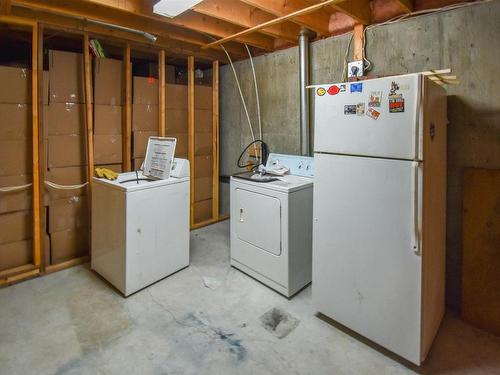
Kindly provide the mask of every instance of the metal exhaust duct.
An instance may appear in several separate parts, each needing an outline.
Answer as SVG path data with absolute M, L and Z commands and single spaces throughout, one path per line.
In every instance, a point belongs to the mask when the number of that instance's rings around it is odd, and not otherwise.
M 300 149 L 301 155 L 307 156 L 311 155 L 310 138 L 309 99 L 309 95 L 307 87 L 309 84 L 309 42 L 312 32 L 306 28 L 302 28 L 299 37 L 299 84 L 300 106 Z

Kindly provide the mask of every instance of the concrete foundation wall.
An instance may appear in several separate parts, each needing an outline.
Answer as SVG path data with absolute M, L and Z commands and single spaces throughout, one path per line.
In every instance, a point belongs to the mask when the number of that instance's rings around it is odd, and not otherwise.
M 447 285 L 447 303 L 457 310 L 460 305 L 461 286 L 462 200 L 462 177 L 464 167 L 500 168 L 500 80 L 498 76 L 500 28 L 500 0 L 445 12 L 422 16 L 398 23 L 373 28 L 367 31 L 367 56 L 373 63 L 372 74 L 395 74 L 416 72 L 450 67 L 460 80 L 460 85 L 447 87 L 449 128 L 448 151 Z M 263 56 L 254 59 L 260 95 L 264 139 L 269 145 L 271 152 L 299 153 L 298 48 L 292 48 Z M 251 139 L 246 118 L 231 69 L 229 65 L 220 68 L 221 175 L 227 175 L 237 172 L 236 161 L 243 148 Z M 311 83 L 341 82 L 344 54 L 351 34 L 317 41 L 311 44 Z M 235 64 L 257 137 L 258 132 L 254 88 L 250 62 L 246 60 Z M 228 189 L 223 187 L 221 201 L 225 212 L 228 206 Z

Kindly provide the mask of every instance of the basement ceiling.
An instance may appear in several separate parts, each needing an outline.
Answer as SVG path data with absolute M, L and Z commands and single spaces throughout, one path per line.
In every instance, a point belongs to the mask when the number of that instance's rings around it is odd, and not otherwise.
M 145 31 L 158 37 L 154 44 L 139 35 L 135 35 L 135 43 L 148 44 L 164 49 L 173 56 L 180 57 L 191 55 L 204 61 L 217 60 L 228 62 L 225 54 L 218 45 L 207 48 L 207 44 L 240 32 L 244 30 L 320 3 L 325 0 L 205 0 L 172 19 L 152 13 L 155 0 L 11 0 L 11 14 L 26 17 L 32 17 L 47 25 L 65 25 L 87 31 L 119 38 L 127 39 L 127 34 L 104 26 L 93 25 L 89 20 L 95 20 Z M 438 7 L 458 2 L 455 0 L 339 0 L 324 6 L 310 13 L 306 13 L 242 36 L 223 44 L 234 60 L 247 58 L 246 43 L 255 55 L 290 47 L 297 43 L 300 28 L 305 27 L 315 32 L 318 39 L 351 31 L 355 25 L 360 23 L 366 25 L 385 21 L 395 16 L 420 10 Z

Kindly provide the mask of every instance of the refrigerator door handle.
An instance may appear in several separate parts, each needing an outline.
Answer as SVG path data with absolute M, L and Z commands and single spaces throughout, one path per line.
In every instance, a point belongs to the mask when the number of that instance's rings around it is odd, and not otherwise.
M 413 200 L 412 204 L 413 222 L 413 250 L 416 255 L 421 255 L 420 233 L 419 207 L 420 209 L 419 201 L 419 189 L 420 191 L 419 182 L 419 162 L 414 161 L 413 164 L 414 173 L 413 178 Z

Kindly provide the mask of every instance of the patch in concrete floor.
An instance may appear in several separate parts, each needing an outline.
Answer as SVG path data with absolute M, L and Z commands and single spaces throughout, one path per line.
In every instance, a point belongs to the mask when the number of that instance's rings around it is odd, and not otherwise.
M 67 306 L 78 340 L 83 351 L 87 352 L 101 346 L 105 345 L 121 336 L 129 329 L 130 325 L 129 319 L 123 307 L 112 294 L 105 292 L 93 285 L 85 285 L 74 293 L 67 303 Z
M 273 334 L 280 339 L 284 338 L 289 334 L 297 327 L 300 322 L 300 320 L 294 317 L 287 312 L 279 308 L 275 307 L 264 314 L 260 317 L 260 321 L 265 329 Z

